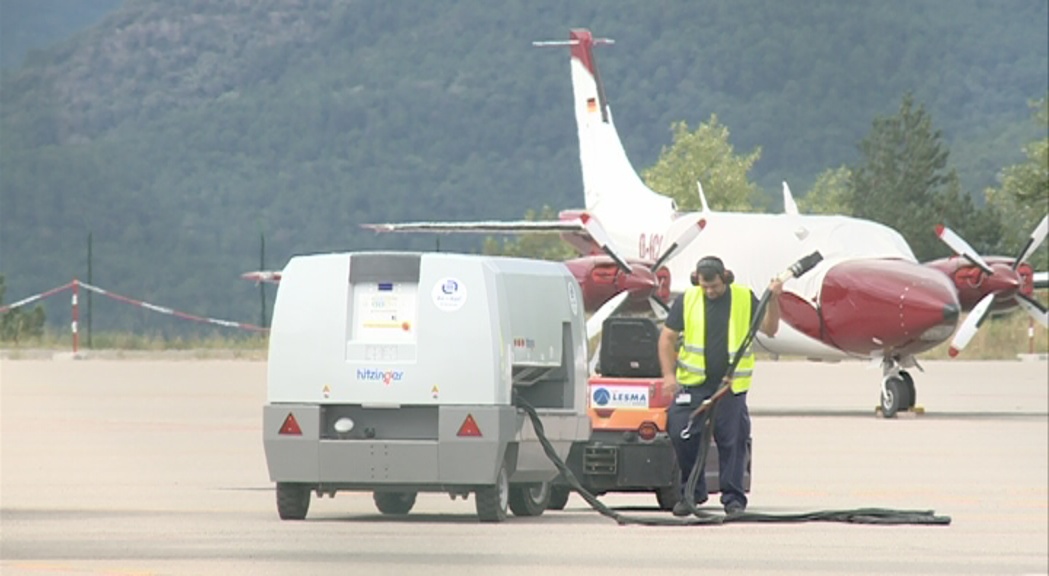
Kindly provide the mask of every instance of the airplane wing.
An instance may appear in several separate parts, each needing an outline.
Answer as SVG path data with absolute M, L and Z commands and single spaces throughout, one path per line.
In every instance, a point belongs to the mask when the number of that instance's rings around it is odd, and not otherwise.
M 399 232 L 463 233 L 504 234 L 585 232 L 585 227 L 582 221 L 578 219 L 559 221 L 537 221 L 533 220 L 503 221 L 445 222 L 416 222 L 394 223 L 360 224 L 363 228 L 372 230 L 378 233 Z

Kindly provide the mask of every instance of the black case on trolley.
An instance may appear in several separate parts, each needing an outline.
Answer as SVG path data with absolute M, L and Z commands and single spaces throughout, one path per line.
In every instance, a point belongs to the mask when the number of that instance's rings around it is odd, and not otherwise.
M 658 342 L 660 330 L 656 322 L 652 318 L 636 317 L 610 317 L 603 322 L 601 348 L 599 358 L 599 372 L 606 377 L 643 378 L 657 378 L 661 376 L 661 372 L 658 355 Z

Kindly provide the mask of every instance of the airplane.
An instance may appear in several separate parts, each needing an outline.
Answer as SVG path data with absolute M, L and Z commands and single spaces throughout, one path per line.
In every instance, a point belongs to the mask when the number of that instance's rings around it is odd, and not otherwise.
M 955 333 L 963 307 L 975 308 L 952 343 L 959 352 L 975 332 L 992 304 L 998 307 L 1021 305 L 1045 325 L 1046 308 L 1031 298 L 1031 267 L 1023 262 L 1045 238 L 1045 226 L 1039 227 L 1016 259 L 994 259 L 990 265 L 946 232 L 940 236 L 965 258 L 924 265 L 918 262 L 904 238 L 892 228 L 875 222 L 846 216 L 800 214 L 785 184 L 783 214 L 719 212 L 710 209 L 700 187 L 701 212 L 680 213 L 673 200 L 646 187 L 631 164 L 618 136 L 592 48 L 612 41 L 593 37 L 588 29 L 572 29 L 568 41 L 536 42 L 537 46 L 568 46 L 584 188 L 585 209 L 561 211 L 558 221 L 416 222 L 361 225 L 378 232 L 469 232 L 495 234 L 557 231 L 584 255 L 605 254 L 617 261 L 657 263 L 668 272 L 670 293 L 679 294 L 688 289 L 695 262 L 708 253 L 720 256 L 742 284 L 760 288 L 804 254 L 820 251 L 824 260 L 806 275 L 786 281 L 780 300 L 782 321 L 774 337 L 758 334 L 754 346 L 776 356 L 798 356 L 818 361 L 870 358 L 882 368 L 880 409 L 887 418 L 915 406 L 916 391 L 910 369 L 921 369 L 916 356 L 941 344 Z M 612 300 L 588 302 L 599 320 L 616 311 L 624 296 Z M 577 277 L 585 291 L 598 283 L 597 277 Z M 689 231 L 699 222 L 704 222 L 697 242 Z M 675 249 L 662 250 L 668 241 Z

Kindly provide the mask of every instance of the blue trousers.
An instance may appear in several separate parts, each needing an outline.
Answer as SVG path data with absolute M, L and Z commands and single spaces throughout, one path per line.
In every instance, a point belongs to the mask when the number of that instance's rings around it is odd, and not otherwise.
M 748 501 L 745 493 L 743 480 L 748 456 L 748 441 L 751 429 L 749 413 L 746 401 L 746 392 L 738 394 L 726 393 L 717 403 L 713 434 L 719 455 L 719 479 L 720 499 L 723 506 L 736 501 L 746 507 Z M 672 403 L 668 410 L 667 427 L 680 469 L 683 495 L 691 471 L 698 457 L 701 444 L 702 430 L 706 423 L 707 412 L 693 422 L 691 430 L 692 436 L 686 441 L 680 437 L 681 430 L 687 426 L 689 414 L 711 394 L 693 393 L 691 401 L 687 404 Z M 703 462 L 695 491 L 695 502 L 699 504 L 707 500 L 707 489 Z

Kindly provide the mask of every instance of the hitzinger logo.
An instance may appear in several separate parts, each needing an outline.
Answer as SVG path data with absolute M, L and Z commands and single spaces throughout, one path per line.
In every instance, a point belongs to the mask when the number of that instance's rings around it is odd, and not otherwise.
M 402 380 L 404 373 L 403 371 L 383 370 L 366 368 L 362 369 L 357 369 L 356 375 L 358 381 L 380 381 L 387 386 L 394 382 L 398 382 Z

